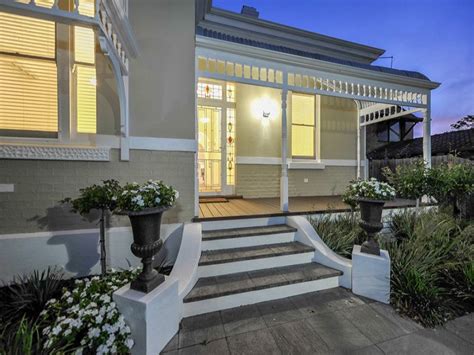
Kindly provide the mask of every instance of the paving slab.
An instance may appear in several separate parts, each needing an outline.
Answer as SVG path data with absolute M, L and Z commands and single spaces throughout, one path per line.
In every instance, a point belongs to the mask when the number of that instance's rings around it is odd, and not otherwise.
M 269 327 L 296 320 L 303 319 L 304 315 L 300 312 L 290 300 L 289 298 L 286 298 L 277 300 L 258 303 L 257 306 L 259 311 L 268 327 Z
M 474 346 L 466 341 L 458 337 L 452 333 L 444 329 L 425 329 L 385 342 L 376 345 L 386 354 L 394 354 L 423 355 L 427 354 L 446 355 L 470 355 L 474 354 Z
M 384 304 L 377 302 L 372 302 L 368 305 L 373 309 L 379 314 L 380 314 L 399 326 L 406 334 L 411 333 L 419 330 L 424 329 L 421 325 L 410 319 L 397 313 L 392 306 Z
M 278 346 L 269 329 L 263 329 L 227 337 L 228 345 L 232 354 L 258 355 L 269 354 L 283 354 L 283 353 Z
M 230 354 L 227 342 L 225 338 L 221 339 L 213 340 L 205 344 L 199 344 L 181 349 L 178 351 L 178 355 L 225 355 Z
M 251 305 L 247 306 L 243 306 L 226 310 L 221 311 L 221 315 L 222 321 L 224 327 L 225 333 L 228 336 L 266 328 L 266 324 L 264 320 L 261 316 L 256 305 Z
M 216 277 L 217 290 L 218 294 L 222 295 L 226 295 L 234 293 L 241 290 L 252 290 L 255 286 L 253 282 L 247 273 L 237 273 L 235 274 L 231 274 L 219 276 Z
M 318 314 L 311 317 L 307 318 L 308 323 L 312 326 L 330 348 L 337 351 L 351 351 L 366 347 L 373 345 L 373 342 L 369 339 L 348 320 L 343 314 L 344 311 L 334 311 L 334 312 Z
M 320 291 L 291 297 L 292 302 L 304 315 L 309 316 L 316 314 L 334 311 L 365 304 L 359 298 L 343 288 L 334 288 Z
M 183 319 L 179 336 L 179 348 L 186 347 L 197 344 L 205 344 L 213 340 L 225 337 L 224 328 L 222 324 L 221 317 L 219 311 L 191 317 Z
M 323 340 L 310 324 L 305 319 L 293 322 L 285 323 L 281 325 L 270 328 L 270 330 L 280 350 L 285 354 L 326 354 L 329 352 L 329 348 Z
M 368 305 L 359 305 L 361 306 L 347 308 L 344 312 L 344 316 L 351 321 L 353 325 L 359 329 L 362 333 L 374 343 L 378 343 L 407 334 L 404 329 L 399 326 L 387 318 L 376 312 Z
M 179 331 L 168 343 L 162 351 L 164 353 L 173 351 L 178 349 L 179 345 L 178 339 L 179 335 Z
M 446 325 L 446 329 L 474 345 L 474 313 L 473 313 L 448 322 Z

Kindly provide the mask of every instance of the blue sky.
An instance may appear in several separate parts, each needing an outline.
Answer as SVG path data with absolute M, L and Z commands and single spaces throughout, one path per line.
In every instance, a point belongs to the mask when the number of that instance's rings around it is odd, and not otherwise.
M 393 68 L 419 71 L 423 73 L 433 80 L 443 84 L 432 93 L 432 132 L 438 133 L 450 130 L 450 124 L 470 113 L 474 115 L 474 0 L 283 0 L 213 0 L 214 6 L 239 13 L 243 4 L 256 7 L 260 14 L 260 18 L 384 49 L 386 56 L 394 56 Z M 376 61 L 375 64 L 390 66 L 390 59 Z M 417 125 L 416 135 L 421 136 L 421 125 Z

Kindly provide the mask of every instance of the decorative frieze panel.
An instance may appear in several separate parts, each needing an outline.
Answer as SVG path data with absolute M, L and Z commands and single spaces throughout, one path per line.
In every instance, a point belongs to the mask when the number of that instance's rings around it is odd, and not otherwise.
M 86 161 L 110 161 L 110 148 L 98 147 L 74 147 L 54 146 L 26 145 L 0 144 L 0 159 L 17 159 L 40 160 L 63 160 Z

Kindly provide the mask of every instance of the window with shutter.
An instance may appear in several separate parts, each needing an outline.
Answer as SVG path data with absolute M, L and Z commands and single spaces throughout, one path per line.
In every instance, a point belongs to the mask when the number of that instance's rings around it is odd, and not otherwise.
M 75 26 L 74 31 L 74 46 L 76 97 L 77 129 L 77 133 L 96 133 L 96 79 L 95 56 L 95 35 L 92 29 Z
M 58 129 L 58 114 L 56 48 L 56 27 L 54 22 L 0 12 L 0 135 L 5 136 L 28 137 L 44 137 L 48 138 L 57 137 Z

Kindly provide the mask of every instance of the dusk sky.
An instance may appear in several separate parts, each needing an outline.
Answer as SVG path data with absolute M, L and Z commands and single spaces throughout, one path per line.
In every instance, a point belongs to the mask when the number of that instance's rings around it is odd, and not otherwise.
M 323 34 L 380 48 L 386 50 L 385 56 L 394 56 L 393 68 L 420 71 L 434 81 L 440 82 L 441 86 L 432 92 L 432 130 L 433 134 L 451 130 L 450 124 L 469 114 L 474 114 L 474 0 L 292 0 L 213 0 L 213 6 L 239 13 L 243 4 L 256 7 L 263 19 Z M 380 59 L 373 64 L 390 66 L 390 59 Z M 418 124 L 415 131 L 416 136 L 421 136 L 422 126 Z

